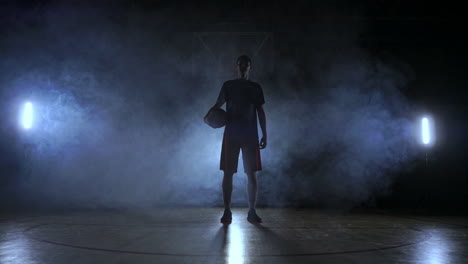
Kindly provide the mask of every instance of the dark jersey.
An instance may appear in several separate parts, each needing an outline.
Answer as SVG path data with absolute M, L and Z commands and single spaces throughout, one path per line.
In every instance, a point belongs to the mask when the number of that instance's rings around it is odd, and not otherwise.
M 243 79 L 236 79 L 234 80 L 226 81 L 222 87 L 217 100 L 217 103 L 221 105 L 226 103 L 227 120 L 225 131 L 225 135 L 227 134 L 232 138 L 245 138 L 254 139 L 258 138 L 257 125 L 257 115 L 256 106 L 261 105 L 265 103 L 262 88 L 258 83 Z

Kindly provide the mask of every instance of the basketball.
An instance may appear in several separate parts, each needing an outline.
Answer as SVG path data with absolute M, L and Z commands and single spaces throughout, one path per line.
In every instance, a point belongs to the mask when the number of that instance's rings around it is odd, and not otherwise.
M 227 115 L 225 111 L 223 109 L 219 108 L 213 108 L 209 110 L 204 119 L 205 123 L 209 125 L 210 127 L 215 128 L 220 128 L 226 125 L 227 119 Z

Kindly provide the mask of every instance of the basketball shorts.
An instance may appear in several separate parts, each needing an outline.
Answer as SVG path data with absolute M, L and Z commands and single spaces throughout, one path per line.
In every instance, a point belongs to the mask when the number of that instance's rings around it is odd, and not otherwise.
M 254 137 L 247 139 L 231 137 L 225 134 L 223 137 L 220 164 L 220 170 L 228 172 L 236 173 L 237 171 L 240 150 L 242 150 L 242 155 L 244 170 L 246 173 L 252 171 L 257 171 L 262 170 L 261 158 L 258 139 Z

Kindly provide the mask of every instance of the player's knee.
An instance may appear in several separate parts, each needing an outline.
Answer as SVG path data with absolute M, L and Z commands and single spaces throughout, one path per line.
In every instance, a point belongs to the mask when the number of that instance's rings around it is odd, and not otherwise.
M 226 171 L 224 173 L 224 177 L 227 178 L 232 178 L 234 174 L 234 172 Z
M 256 181 L 256 172 L 254 171 L 250 171 L 252 172 L 246 172 L 246 174 L 248 178 L 249 181 Z

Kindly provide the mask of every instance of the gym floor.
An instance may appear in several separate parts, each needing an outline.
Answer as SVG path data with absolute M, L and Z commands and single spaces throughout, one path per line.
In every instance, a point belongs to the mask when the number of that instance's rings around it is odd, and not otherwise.
M 379 263 L 465 263 L 468 258 L 468 218 L 461 216 L 434 216 L 390 213 L 374 211 L 349 213 L 303 209 L 258 209 L 258 213 L 265 221 L 260 225 L 253 225 L 246 221 L 247 209 L 233 209 L 233 223 L 228 226 L 220 225 L 219 220 L 222 213 L 222 208 L 169 208 L 149 211 L 88 211 L 34 214 L 10 214 L 0 216 L 0 263 L 179 263 Z

